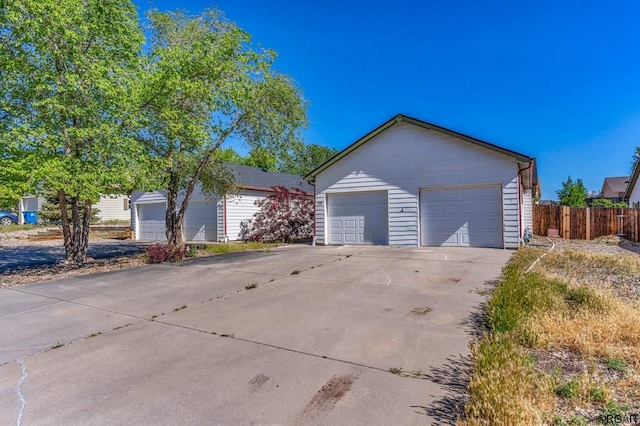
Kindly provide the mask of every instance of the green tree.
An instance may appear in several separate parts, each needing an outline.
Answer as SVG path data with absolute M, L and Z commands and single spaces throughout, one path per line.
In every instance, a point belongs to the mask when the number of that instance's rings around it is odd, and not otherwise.
M 252 148 L 247 156 L 243 158 L 241 163 L 248 166 L 261 168 L 265 170 L 272 171 L 278 171 L 278 164 L 279 162 L 278 157 L 271 152 L 267 148 L 260 146 L 256 146 Z
M 243 157 L 238 154 L 232 147 L 226 148 L 221 147 L 214 152 L 213 156 L 213 160 L 219 162 L 229 163 L 236 164 L 243 164 Z
M 632 156 L 632 160 L 630 164 L 630 174 L 633 174 L 633 172 L 640 159 L 640 146 L 636 146 L 636 147 Z
M 135 183 L 133 160 L 139 157 L 138 145 L 126 136 L 126 121 L 131 112 L 131 85 L 138 68 L 143 37 L 134 5 L 128 0 L 13 0 L 0 3 L 0 117 L 2 122 L 0 132 L 3 151 L 1 178 L 9 177 L 2 185 L 15 186 L 13 193 L 4 189 L 4 196 L 13 197 L 39 189 L 56 191 L 59 201 L 67 262 L 84 263 L 86 256 L 91 206 L 102 194 L 124 192 Z
M 586 198 L 587 190 L 580 178 L 573 182 L 572 178 L 569 176 L 566 181 L 562 182 L 562 188 L 556 192 L 558 198 L 559 204 L 572 207 L 587 207 Z
M 214 159 L 214 154 L 229 137 L 241 140 L 251 148 L 262 147 L 278 157 L 299 139 L 299 129 L 306 123 L 305 104 L 299 90 L 289 78 L 272 70 L 275 52 L 251 47 L 249 35 L 227 20 L 217 11 L 208 10 L 195 17 L 180 12 L 164 13 L 155 11 L 149 14 L 151 38 L 139 87 L 141 111 L 140 117 L 144 120 L 144 130 L 138 134 L 145 144 L 150 159 L 156 164 L 155 186 L 167 189 L 166 234 L 169 244 L 180 246 L 184 244 L 181 231 L 187 206 L 197 185 L 206 193 L 221 193 L 229 188 L 230 177 Z
M 42 220 L 46 223 L 50 223 L 55 224 L 62 223 L 62 214 L 60 210 L 60 205 L 57 191 L 49 191 L 42 195 L 45 200 L 38 212 L 38 221 Z M 92 224 L 99 222 L 99 209 L 91 208 L 89 222 Z M 67 220 L 72 217 L 71 210 L 71 204 L 67 201 Z M 84 211 L 81 211 L 81 220 L 84 220 Z
M 612 200 L 604 198 L 597 198 L 599 199 L 594 199 L 591 203 L 591 207 L 600 208 L 625 208 L 629 206 L 624 202 L 613 202 Z
M 290 155 L 286 156 L 280 168 L 281 171 L 302 176 L 305 176 L 319 166 L 338 153 L 338 150 L 324 146 L 315 144 L 297 144 Z

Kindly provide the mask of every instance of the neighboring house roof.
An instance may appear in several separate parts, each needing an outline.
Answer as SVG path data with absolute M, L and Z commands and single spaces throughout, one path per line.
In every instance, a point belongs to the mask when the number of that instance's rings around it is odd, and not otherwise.
M 624 199 L 628 201 L 631 195 L 640 175 L 640 160 L 636 160 L 636 161 L 632 174 L 628 179 L 628 182 L 624 196 Z
M 451 136 L 473 144 L 514 158 L 519 162 L 528 162 L 532 165 L 533 169 L 531 174 L 532 178 L 532 186 L 537 185 L 537 172 L 534 158 L 481 140 L 443 127 L 407 116 L 402 114 L 398 114 L 393 118 L 367 134 L 343 150 L 308 174 L 305 179 L 313 181 L 317 175 L 335 163 L 396 123 L 403 122 L 411 124 Z
M 269 189 L 276 186 L 283 186 L 287 188 L 297 188 L 309 193 L 313 193 L 313 186 L 308 183 L 301 177 L 296 175 L 278 172 L 269 171 L 259 168 L 248 166 L 235 164 L 225 163 L 225 167 L 231 171 L 235 178 L 235 183 L 239 186 L 246 189 Z
M 609 192 L 616 193 L 624 193 L 627 189 L 630 178 L 629 176 L 623 176 L 621 177 L 606 177 L 603 182 L 603 185 L 601 190 L 601 194 L 605 194 Z M 606 191 L 608 187 L 609 191 Z

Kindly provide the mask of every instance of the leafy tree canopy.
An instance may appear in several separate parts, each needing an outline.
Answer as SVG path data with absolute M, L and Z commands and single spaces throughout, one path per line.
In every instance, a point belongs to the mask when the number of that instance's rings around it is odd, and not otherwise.
M 263 161 L 270 161 L 268 154 L 278 158 L 283 157 L 292 146 L 300 141 L 299 129 L 306 124 L 305 103 L 298 87 L 287 77 L 273 70 L 274 52 L 253 47 L 250 42 L 250 36 L 215 10 L 206 10 L 195 17 L 179 12 L 165 13 L 154 11 L 149 14 L 151 39 L 137 93 L 142 107 L 140 117 L 143 130 L 137 133 L 146 148 L 148 157 L 157 165 L 151 169 L 155 188 L 166 188 L 168 197 L 166 221 L 168 243 L 179 246 L 183 244 L 181 230 L 185 212 L 197 184 L 206 193 L 223 193 L 229 187 L 229 175 L 223 172 L 214 154 L 229 137 L 241 140 Z M 183 196 L 179 207 L 177 201 L 179 194 Z M 232 155 L 228 151 L 220 156 Z
M 82 263 L 85 259 L 88 234 L 88 221 L 82 220 L 83 212 L 88 219 L 91 205 L 102 194 L 122 192 L 133 187 L 136 180 L 134 162 L 141 157 L 139 147 L 127 134 L 124 124 L 134 108 L 131 92 L 138 68 L 143 37 L 134 5 L 128 0 L 15 0 L 1 3 L 0 11 L 0 141 L 2 148 L 2 163 L 0 177 L 3 181 L 0 198 L 18 199 L 22 195 L 40 190 L 52 190 L 57 192 L 61 201 L 61 215 L 67 215 L 66 202 L 70 203 L 71 220 L 62 220 L 67 261 Z
M 608 208 L 625 208 L 629 206 L 624 202 L 613 202 L 612 200 L 604 198 L 597 198 L 599 199 L 594 199 L 591 203 L 591 207 Z
M 566 181 L 562 182 L 562 188 L 556 192 L 558 198 L 559 204 L 572 207 L 587 207 L 586 198 L 587 190 L 580 178 L 573 182 L 572 178 L 569 176 Z

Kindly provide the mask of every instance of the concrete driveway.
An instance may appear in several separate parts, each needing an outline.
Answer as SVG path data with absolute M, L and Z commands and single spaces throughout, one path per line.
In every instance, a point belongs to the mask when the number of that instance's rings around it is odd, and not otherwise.
M 0 424 L 361 424 L 450 424 L 454 421 L 466 384 L 464 377 L 469 342 L 485 296 L 480 295 L 512 255 L 510 251 L 487 249 L 399 249 L 379 247 L 325 247 L 291 246 L 264 252 L 242 253 L 134 269 L 0 290 Z

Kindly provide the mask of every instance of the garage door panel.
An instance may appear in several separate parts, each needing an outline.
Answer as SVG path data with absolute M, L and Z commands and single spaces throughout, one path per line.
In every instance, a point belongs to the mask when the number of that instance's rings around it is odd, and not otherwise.
M 157 240 L 166 240 L 165 227 L 165 203 L 154 203 L 152 204 L 141 204 L 137 206 L 138 212 L 139 239 L 142 240 L 152 241 Z
M 432 246 L 467 246 L 490 247 L 502 247 L 502 208 L 501 187 L 496 185 L 462 188 L 452 188 L 424 189 L 420 191 L 422 244 Z
M 217 241 L 217 206 L 215 202 L 191 202 L 187 208 L 185 215 L 183 230 L 184 237 L 186 241 Z
M 370 193 L 346 194 L 332 194 L 328 196 L 328 208 L 330 229 L 329 233 L 330 237 L 329 243 L 336 244 L 387 244 L 388 227 L 387 214 L 387 192 L 372 192 Z

